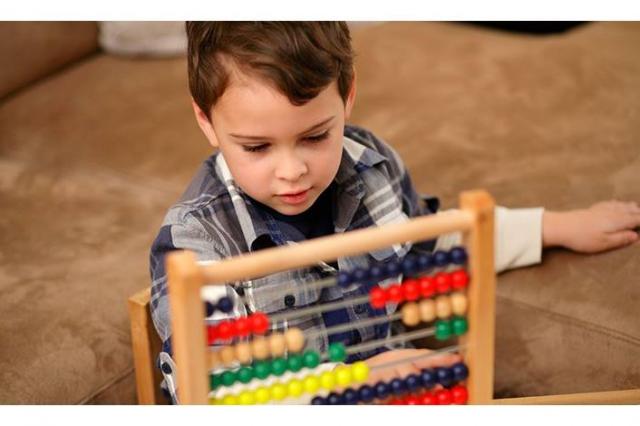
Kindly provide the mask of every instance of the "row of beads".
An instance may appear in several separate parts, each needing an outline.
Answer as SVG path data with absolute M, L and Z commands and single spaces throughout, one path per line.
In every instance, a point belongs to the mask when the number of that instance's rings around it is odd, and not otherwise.
M 228 340 L 237 337 L 245 337 L 251 334 L 260 335 L 264 334 L 268 331 L 270 323 L 268 316 L 261 312 L 256 312 L 246 317 L 242 317 L 232 320 L 224 320 L 217 324 L 207 326 L 207 334 L 209 346 L 217 340 Z
M 402 379 L 398 378 L 394 379 L 389 382 L 379 381 L 374 386 L 364 385 L 357 389 L 347 389 L 341 394 L 334 393 L 333 402 L 328 399 L 319 396 L 312 399 L 312 404 L 317 405 L 329 404 L 334 405 L 338 401 L 343 401 L 347 404 L 355 404 L 359 402 L 369 403 L 375 399 L 384 400 L 392 395 L 399 396 L 403 395 L 408 392 L 415 392 L 423 388 L 430 389 L 439 384 L 446 388 L 453 386 L 454 383 L 464 381 L 468 376 L 468 369 L 464 363 L 457 363 L 450 367 L 441 367 L 433 369 L 423 369 L 419 375 L 412 374 Z
M 246 405 L 267 403 L 271 400 L 279 401 L 289 397 L 299 397 L 304 393 L 313 394 L 317 393 L 319 389 L 332 390 L 338 386 L 341 387 L 349 386 L 355 382 L 362 382 L 366 381 L 369 375 L 369 368 L 365 362 L 360 361 L 350 365 L 342 365 L 337 367 L 332 371 L 327 371 L 319 375 L 309 375 L 301 379 L 292 379 L 284 383 L 277 383 L 268 387 L 260 387 L 254 390 L 246 390 L 241 392 L 237 395 L 229 394 L 219 399 L 211 399 L 210 402 L 214 404 L 234 405 L 237 404 Z
M 245 366 L 235 371 L 229 370 L 219 374 L 210 374 L 210 385 L 211 389 L 216 389 L 219 385 L 228 386 L 232 386 L 235 382 L 248 383 L 254 378 L 265 379 L 271 375 L 280 376 L 288 371 L 295 372 L 300 371 L 303 367 L 310 368 L 314 368 L 318 366 L 321 360 L 320 354 L 315 351 L 308 350 L 303 354 L 292 354 L 285 358 L 280 357 L 267 361 L 260 361 L 254 362 L 252 366 Z M 332 343 L 329 347 L 329 360 L 333 362 L 343 362 L 346 358 L 346 351 L 343 343 Z
M 462 293 L 454 293 L 449 296 L 442 295 L 434 299 L 425 299 L 418 302 L 409 302 L 404 304 L 400 310 L 401 314 L 401 319 L 404 324 L 408 326 L 414 326 L 421 322 L 427 323 L 433 321 L 437 318 L 442 319 L 447 319 L 453 314 L 457 316 L 464 316 L 467 310 L 468 305 L 467 296 Z
M 388 303 L 400 303 L 406 301 L 414 301 L 423 298 L 429 298 L 436 294 L 446 294 L 454 290 L 461 290 L 467 287 L 469 280 L 468 273 L 464 270 L 460 269 L 452 272 L 441 272 L 433 276 L 425 276 L 415 279 L 411 278 L 403 281 L 402 284 L 395 284 L 385 288 L 378 286 L 373 287 L 369 293 L 369 298 L 371 306 L 376 309 L 381 309 Z
M 468 399 L 468 391 L 466 387 L 462 385 L 457 385 L 450 389 L 441 389 L 434 392 L 427 391 L 416 395 L 410 395 L 399 398 L 394 398 L 387 403 L 390 405 L 451 405 L 449 404 L 463 405 L 467 403 Z
M 417 255 L 409 254 L 400 261 L 391 261 L 385 264 L 379 264 L 373 265 L 368 268 L 357 267 L 350 271 L 339 271 L 337 279 L 337 284 L 341 287 L 347 287 L 355 283 L 369 284 L 370 283 L 376 283 L 385 279 L 395 277 L 400 274 L 407 276 L 412 276 L 418 273 L 427 271 L 433 267 L 443 267 L 450 264 L 463 265 L 467 259 L 466 251 L 461 247 L 455 247 L 448 252 L 439 250 L 432 254 L 428 253 L 424 253 Z
M 233 366 L 236 361 L 242 364 L 247 364 L 254 360 L 261 360 L 278 357 L 284 355 L 286 351 L 296 353 L 300 352 L 304 348 L 305 342 L 305 338 L 303 332 L 297 328 L 292 328 L 283 333 L 275 332 L 268 336 L 256 336 L 250 341 L 244 341 L 231 345 L 225 346 L 218 350 L 213 350 L 209 351 L 209 368 L 214 368 L 220 365 Z

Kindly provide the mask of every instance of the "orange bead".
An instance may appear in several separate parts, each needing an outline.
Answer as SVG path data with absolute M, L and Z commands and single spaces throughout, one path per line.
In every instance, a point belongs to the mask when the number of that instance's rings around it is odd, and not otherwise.
M 404 304 L 401 309 L 401 318 L 403 323 L 408 326 L 413 326 L 417 325 L 420 321 L 420 311 L 417 303 L 412 302 Z
M 270 354 L 272 357 L 276 357 L 284 355 L 286 347 L 286 341 L 284 337 L 281 333 L 274 333 L 268 337 L 269 343 Z
M 419 302 L 420 319 L 424 322 L 431 322 L 436 318 L 435 303 L 433 299 L 424 299 Z
M 216 348 L 216 350 L 209 350 L 208 353 L 208 368 L 211 369 L 215 368 L 222 364 L 221 358 L 220 357 L 219 352 Z
M 466 314 L 468 304 L 466 295 L 460 292 L 456 292 L 451 295 L 451 300 L 452 310 L 455 315 L 462 316 Z
M 251 343 L 253 359 L 254 358 L 258 360 L 263 360 L 268 358 L 270 354 L 270 350 L 269 343 L 268 339 L 262 336 L 255 336 Z
M 450 300 L 448 296 L 443 295 L 437 297 L 435 302 L 436 304 L 436 313 L 437 317 L 441 319 L 445 319 L 450 317 L 452 312 Z
M 297 353 L 301 351 L 305 345 L 305 341 L 303 332 L 298 328 L 291 328 L 286 331 L 284 336 L 285 336 L 286 343 L 287 349 L 291 352 Z
M 239 362 L 243 364 L 249 364 L 252 359 L 252 352 L 250 344 L 247 342 L 240 342 L 235 345 L 236 358 Z
M 220 351 L 220 357 L 222 361 L 225 366 L 230 366 L 234 364 L 236 360 L 235 350 L 234 346 L 224 346 Z

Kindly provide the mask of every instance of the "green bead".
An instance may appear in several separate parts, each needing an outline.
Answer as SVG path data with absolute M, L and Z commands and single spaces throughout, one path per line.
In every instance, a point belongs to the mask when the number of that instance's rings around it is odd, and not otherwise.
M 314 351 L 309 350 L 304 353 L 303 358 L 303 362 L 305 367 L 310 368 L 314 368 L 318 366 L 320 362 L 320 357 L 318 353 Z
M 436 329 L 435 334 L 436 339 L 441 340 L 446 340 L 450 338 L 452 334 L 452 329 L 450 320 L 438 320 L 435 325 Z
M 215 390 L 217 388 L 221 385 L 222 385 L 222 378 L 220 374 L 212 374 L 209 376 L 210 380 L 210 388 L 211 390 Z
M 468 329 L 468 324 L 466 318 L 462 317 L 454 317 L 452 321 L 452 324 L 453 332 L 456 336 L 460 336 L 466 333 Z
M 303 359 L 301 355 L 297 354 L 292 354 L 287 358 L 288 370 L 293 372 L 297 372 L 301 370 L 303 366 Z
M 225 371 L 221 376 L 222 381 L 223 385 L 228 386 L 230 386 L 234 384 L 236 380 L 236 373 L 232 371 Z
M 344 345 L 341 343 L 332 343 L 329 347 L 329 357 L 330 361 L 335 362 L 343 362 L 346 357 L 346 351 Z
M 242 383 L 246 384 L 250 382 L 254 377 L 254 373 L 252 369 L 249 367 L 241 367 L 237 374 L 238 380 Z
M 262 361 L 258 361 L 254 363 L 254 371 L 255 377 L 256 377 L 262 380 L 263 379 L 267 378 L 271 373 L 271 367 L 269 362 Z
M 285 372 L 287 371 L 287 363 L 285 359 L 280 357 L 273 359 L 271 363 L 271 370 L 273 374 L 277 376 L 281 376 Z

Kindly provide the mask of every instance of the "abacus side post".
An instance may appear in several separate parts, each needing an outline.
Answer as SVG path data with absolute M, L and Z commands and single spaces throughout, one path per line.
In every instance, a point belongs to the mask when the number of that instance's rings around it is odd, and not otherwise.
M 494 259 L 494 210 L 495 204 L 493 199 L 486 191 L 468 191 L 460 194 L 460 208 L 472 212 L 474 216 L 474 223 L 471 231 L 466 234 L 467 244 L 469 251 L 469 264 L 471 275 L 471 282 L 469 286 L 469 331 L 466 338 L 467 347 L 466 352 L 467 365 L 471 373 L 468 382 L 469 402 L 473 404 L 490 404 L 493 399 L 494 363 L 495 296 L 495 289 L 496 285 Z
M 169 253 L 166 259 L 172 326 L 172 338 L 175 358 L 178 368 L 177 376 L 178 380 L 178 399 L 180 404 L 208 404 L 208 388 L 206 358 L 206 333 L 204 324 L 205 312 L 200 293 L 203 283 L 203 278 L 194 253 L 187 251 Z

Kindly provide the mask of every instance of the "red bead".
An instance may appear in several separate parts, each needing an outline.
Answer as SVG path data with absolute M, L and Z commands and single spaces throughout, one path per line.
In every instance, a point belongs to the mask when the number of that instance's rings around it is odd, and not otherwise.
M 406 279 L 402 284 L 403 295 L 405 300 L 410 301 L 414 301 L 418 299 L 420 295 L 420 288 L 416 279 Z
M 221 321 L 217 326 L 217 330 L 219 339 L 223 340 L 227 340 L 233 337 L 234 335 L 234 331 L 232 325 L 230 321 Z
M 452 283 L 453 288 L 458 290 L 467 287 L 469 280 L 468 273 L 464 270 L 460 269 L 455 271 L 451 273 Z
M 435 396 L 438 405 L 448 405 L 452 403 L 452 396 L 450 391 L 446 389 L 442 389 L 437 391 L 436 390 Z
M 249 318 L 251 331 L 255 334 L 260 335 L 266 333 L 269 327 L 269 318 L 265 313 L 261 312 L 254 312 Z
M 248 336 L 251 330 L 250 325 L 251 325 L 249 319 L 246 317 L 243 317 L 236 319 L 233 324 L 235 335 L 239 337 L 243 337 Z
M 435 275 L 435 280 L 436 288 L 438 293 L 441 294 L 448 293 L 451 289 L 452 282 L 451 275 L 447 273 L 442 272 Z
M 421 405 L 434 405 L 436 404 L 436 400 L 434 396 L 431 392 L 428 391 L 419 396 L 419 401 Z
M 207 327 L 207 337 L 208 343 L 209 345 L 213 345 L 218 338 L 218 327 L 215 325 L 210 325 L 208 326 Z
M 376 309 L 380 309 L 384 307 L 387 302 L 387 295 L 384 289 L 377 286 L 371 289 L 369 296 L 371 306 Z
M 415 396 L 414 396 L 411 395 L 404 398 L 406 406 L 407 405 L 419 405 L 420 403 L 419 399 Z
M 468 392 L 465 386 L 459 385 L 455 385 L 451 390 L 452 397 L 453 403 L 459 405 L 463 405 L 467 403 L 468 399 Z
M 400 399 L 394 398 L 389 401 L 388 405 L 404 405 L 404 402 Z
M 418 279 L 418 283 L 420 292 L 422 298 L 428 298 L 434 295 L 435 291 L 435 283 L 432 277 L 423 276 Z
M 403 292 L 401 287 L 399 284 L 395 284 L 386 289 L 387 296 L 389 301 L 399 303 L 403 301 Z

